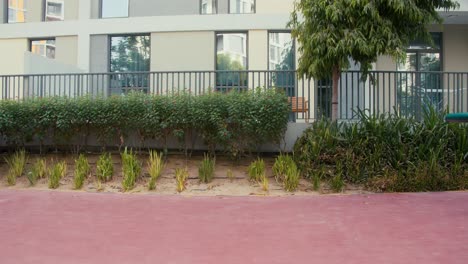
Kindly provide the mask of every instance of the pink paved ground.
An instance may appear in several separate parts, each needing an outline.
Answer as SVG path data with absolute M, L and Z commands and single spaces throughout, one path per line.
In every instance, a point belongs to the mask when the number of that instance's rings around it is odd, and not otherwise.
M 276 198 L 242 197 L 222 198 L 216 197 L 196 198 L 102 194 L 21 191 L 0 191 L 0 263 L 58 263 L 62 264 L 113 263 L 233 263 L 237 264 L 252 263 L 405 263 L 468 263 L 468 193 L 398 194 L 359 196 L 333 196 Z

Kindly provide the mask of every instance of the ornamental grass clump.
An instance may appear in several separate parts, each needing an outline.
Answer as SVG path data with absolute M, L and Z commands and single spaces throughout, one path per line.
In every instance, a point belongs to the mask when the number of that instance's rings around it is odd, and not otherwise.
M 48 185 L 49 189 L 57 189 L 60 185 L 60 180 L 64 178 L 66 176 L 67 170 L 67 165 L 65 161 L 57 163 L 53 166 L 49 173 L 49 181 Z
M 265 164 L 263 159 L 258 158 L 257 160 L 251 163 L 248 169 L 248 174 L 250 181 L 255 182 L 260 182 L 262 179 L 262 177 L 265 173 Z
M 198 173 L 198 175 L 200 182 L 204 183 L 208 183 L 212 181 L 214 177 L 215 165 L 215 159 L 211 158 L 207 155 L 205 154 L 203 159 L 199 166 Z
M 141 165 L 136 155 L 132 150 L 128 151 L 126 148 L 125 151 L 121 154 L 122 164 L 123 177 L 122 184 L 123 190 L 126 191 L 132 190 L 135 186 L 137 180 L 140 176 L 141 172 Z
M 148 188 L 150 190 L 155 190 L 156 188 L 156 183 L 159 178 L 160 177 L 165 165 L 163 159 L 163 154 L 154 150 L 149 152 L 148 169 L 149 174 L 150 176 L 150 180 Z
M 107 182 L 113 179 L 114 168 L 111 154 L 109 153 L 103 153 L 99 158 L 97 162 L 96 176 L 98 181 L 103 182 Z
M 181 169 L 182 168 L 178 168 L 175 172 L 176 184 L 176 189 L 178 193 L 183 192 L 186 188 L 187 182 L 189 175 L 187 168 Z
M 31 186 L 37 185 L 36 184 L 39 178 L 40 179 L 45 178 L 47 174 L 47 167 L 46 160 L 44 159 L 38 159 L 33 165 L 30 172 L 27 175 L 29 181 Z
M 8 158 L 4 159 L 8 165 L 9 169 L 8 168 L 7 181 L 8 185 L 12 186 L 16 184 L 16 179 L 21 176 L 22 176 L 24 168 L 26 163 L 26 159 L 27 159 L 25 150 L 18 150 L 20 151 L 16 151 L 13 155 Z
M 90 166 L 88 160 L 82 153 L 76 161 L 75 159 L 74 183 L 74 187 L 77 191 L 78 190 L 82 188 L 85 180 L 88 176 L 90 172 Z
M 293 192 L 297 190 L 299 183 L 300 176 L 300 172 L 295 164 L 296 163 L 292 163 L 287 167 L 283 182 L 283 189 L 289 192 Z
M 276 159 L 272 169 L 276 180 L 278 182 L 283 182 L 284 180 L 289 167 L 295 165 L 293 158 L 291 156 L 283 154 L 280 154 Z

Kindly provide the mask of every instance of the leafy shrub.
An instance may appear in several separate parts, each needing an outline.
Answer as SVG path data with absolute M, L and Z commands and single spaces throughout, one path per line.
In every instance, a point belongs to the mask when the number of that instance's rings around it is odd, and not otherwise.
M 199 174 L 199 178 L 200 182 L 204 183 L 208 183 L 212 181 L 214 177 L 215 164 L 215 160 L 211 158 L 207 155 L 205 153 L 204 158 L 199 166 L 199 171 L 198 169 Z
M 80 154 L 78 160 L 75 161 L 74 184 L 74 189 L 78 190 L 82 188 L 85 180 L 89 174 L 90 172 L 90 166 L 87 158 L 82 154 Z
M 26 154 L 24 150 L 18 150 L 20 151 L 16 151 L 13 155 L 8 158 L 4 159 L 8 165 L 9 169 L 8 168 L 7 181 L 8 185 L 12 186 L 16 184 L 16 179 L 22 175 L 23 173 L 24 167 L 26 163 Z
M 101 154 L 97 162 L 97 167 L 96 172 L 97 180 L 101 182 L 107 182 L 111 180 L 112 180 L 113 175 L 114 171 L 114 168 L 111 154 L 109 153 L 104 153 L 102 154 Z
M 24 100 L 20 102 L 4 100 L 0 101 L 0 132 L 11 146 L 23 145 L 38 138 L 41 145 L 50 140 L 55 146 L 76 147 L 86 147 L 86 138 L 82 135 L 95 134 L 102 147 L 119 139 L 121 145 L 125 143 L 132 132 L 136 131 L 142 144 L 146 139 L 157 139 L 167 143 L 169 138 L 175 137 L 186 149 L 194 143 L 190 136 L 195 131 L 201 136 L 212 154 L 217 148 L 223 148 L 237 158 L 246 151 L 254 149 L 260 144 L 268 142 L 280 142 L 286 130 L 289 114 L 289 104 L 283 91 L 272 89 L 265 90 L 251 90 L 247 92 L 211 93 L 194 96 L 182 93 L 169 95 L 155 95 L 132 93 L 126 96 L 119 96 L 107 98 L 97 98 L 85 97 L 73 99 L 56 97 Z M 78 142 L 79 146 L 70 146 L 71 142 Z
M 125 150 L 121 155 L 122 162 L 123 178 L 122 182 L 123 190 L 126 191 L 132 190 L 135 186 L 136 180 L 140 177 L 141 169 L 141 165 L 137 158 L 136 153 L 135 155 L 131 149 L 128 153 L 127 149 L 125 149 Z
M 57 189 L 60 185 L 60 180 L 62 179 L 66 176 L 67 170 L 67 166 L 65 162 L 61 162 L 56 164 L 52 167 L 52 168 L 49 174 L 49 184 L 48 182 L 49 189 Z
M 186 188 L 187 180 L 189 176 L 188 170 L 186 168 L 182 169 L 178 168 L 175 172 L 176 182 L 176 189 L 179 193 L 185 190 Z
M 148 168 L 150 176 L 149 189 L 150 190 L 154 190 L 156 187 L 156 182 L 161 175 L 162 172 L 164 168 L 163 156 L 162 152 L 160 155 L 157 151 L 150 151 L 149 153 Z
M 260 182 L 262 178 L 263 175 L 265 175 L 265 164 L 263 159 L 258 158 L 257 160 L 251 163 L 248 169 L 248 173 L 250 181 Z
M 318 170 L 324 166 L 330 168 L 325 180 L 330 180 L 341 173 L 335 180 L 366 186 L 369 190 L 380 191 L 435 191 L 458 190 L 467 188 L 468 176 L 468 126 L 464 124 L 445 123 L 444 114 L 430 108 L 424 110 L 423 119 L 403 118 L 393 114 L 381 115 L 369 115 L 362 111 L 357 112 L 360 122 L 336 124 L 326 120 L 316 121 L 297 141 L 294 148 L 294 158 L 304 175 L 308 177 L 314 177 Z

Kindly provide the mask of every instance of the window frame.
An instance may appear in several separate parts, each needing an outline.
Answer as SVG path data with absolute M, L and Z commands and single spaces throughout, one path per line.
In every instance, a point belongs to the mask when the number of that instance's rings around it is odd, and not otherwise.
M 32 42 L 35 41 L 46 41 L 51 40 L 55 41 L 55 48 L 54 61 L 56 58 L 56 51 L 57 47 L 56 42 L 56 37 L 46 37 L 44 38 L 29 38 L 28 41 L 28 51 L 34 54 L 37 54 L 32 52 Z M 46 56 L 41 56 L 50 59 L 52 58 L 47 57 L 47 53 L 46 52 Z
M 43 0 L 42 21 L 45 22 L 52 22 L 65 21 L 65 1 L 63 0 Z M 49 2 L 62 4 L 62 7 L 63 13 L 61 17 L 60 16 L 61 20 L 55 20 L 47 21 L 47 15 L 48 17 L 47 10 L 47 5 Z
M 217 61 L 218 57 L 218 41 L 217 36 L 220 34 L 245 34 L 246 38 L 246 63 L 245 67 L 246 75 L 246 84 L 245 86 L 241 85 L 239 85 L 238 89 L 243 90 L 248 90 L 249 82 L 249 73 L 248 75 L 249 67 L 249 31 L 245 30 L 229 30 L 225 31 L 215 31 L 214 34 L 214 39 L 215 43 L 214 48 L 214 56 L 215 78 L 215 86 L 217 91 L 226 91 L 226 89 L 232 89 L 222 85 L 218 86 L 217 81 L 217 75 L 219 70 Z
M 7 0 L 4 3 L 5 13 L 4 11 L 5 15 L 4 22 L 7 24 L 17 24 L 26 23 L 28 22 L 26 18 L 24 22 L 9 22 L 9 13 L 10 15 L 9 8 L 9 1 Z M 28 10 L 27 8 L 22 12 L 27 13 L 28 11 Z
M 272 69 L 270 69 L 270 33 L 285 33 L 292 34 L 292 32 L 291 30 L 287 30 L 281 29 L 283 30 L 268 30 L 267 35 L 267 63 L 268 65 L 267 70 L 270 71 L 276 71 Z M 296 59 L 297 61 L 296 43 L 295 39 L 291 36 L 293 43 L 292 48 L 294 53 L 294 57 L 293 66 L 295 72 L 297 69 L 297 64 Z
M 256 14 L 257 10 L 257 2 L 256 0 L 252 0 L 255 2 L 253 2 L 254 6 L 253 12 L 249 13 L 231 13 L 231 1 L 233 0 L 228 0 L 228 14 L 234 14 L 243 15 Z
M 103 17 L 103 1 L 105 0 L 99 0 L 99 19 L 106 19 L 123 18 L 129 18 L 130 16 L 130 0 L 127 0 L 127 16 L 119 16 L 107 17 Z
M 218 5 L 219 3 L 218 2 L 220 1 L 216 0 L 211 0 L 213 4 L 213 1 L 216 5 L 216 12 L 210 13 L 211 14 L 205 13 L 207 14 L 202 13 L 202 4 L 203 0 L 200 0 L 199 3 L 200 3 L 199 6 L 199 14 L 202 15 L 217 15 L 218 13 Z
M 443 32 L 430 32 L 431 35 L 439 35 L 441 42 L 440 40 L 440 45 L 439 49 L 431 47 L 430 49 L 413 49 L 407 48 L 405 51 L 406 55 L 408 53 L 415 53 L 416 55 L 416 66 L 417 70 L 415 71 L 419 72 L 420 71 L 420 67 L 421 65 L 419 55 L 422 53 L 438 53 L 440 57 L 440 71 L 444 71 L 444 42 L 443 38 L 444 36 Z M 398 69 L 398 62 L 396 66 L 396 71 L 400 71 Z

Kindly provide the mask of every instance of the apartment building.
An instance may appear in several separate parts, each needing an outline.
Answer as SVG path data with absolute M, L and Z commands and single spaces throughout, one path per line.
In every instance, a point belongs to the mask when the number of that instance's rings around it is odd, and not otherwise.
M 330 93 L 327 85 L 314 82 L 310 84 L 297 78 L 270 74 L 257 77 L 255 71 L 294 71 L 298 60 L 297 48 L 286 26 L 295 0 L 0 0 L 0 59 L 0 75 L 31 74 L 144 72 L 244 70 L 253 73 L 242 75 L 210 75 L 205 78 L 216 79 L 214 86 L 246 86 L 282 85 L 290 89 L 289 96 L 307 98 L 308 107 L 302 107 L 302 116 L 317 116 L 318 111 L 325 114 Z M 388 78 L 395 78 L 400 71 L 468 72 L 468 0 L 461 0 L 461 10 L 441 13 L 445 19 L 444 24 L 431 26 L 436 46 L 431 46 L 415 40 L 408 48 L 407 61 L 398 63 L 387 57 L 381 57 L 375 65 L 375 70 L 393 72 Z M 345 85 L 340 94 L 346 111 L 343 118 L 347 117 L 350 108 L 345 105 L 371 107 L 381 96 L 367 84 Z M 147 87 L 146 92 L 159 82 L 159 75 L 142 76 L 137 86 Z M 421 82 L 421 78 L 408 80 L 406 76 L 405 82 L 390 80 L 387 85 L 413 86 Z M 387 109 L 399 98 L 395 89 L 388 91 L 388 104 L 382 106 Z M 352 74 L 343 77 L 342 84 L 348 81 L 352 84 L 357 82 Z M 354 98 L 347 93 L 354 93 L 356 86 L 363 91 Z M 105 86 L 113 86 L 113 81 L 104 80 L 100 83 Z M 433 90 L 443 97 L 443 89 L 437 87 Z M 192 85 L 194 81 L 188 81 L 183 84 L 185 88 Z M 468 79 L 459 85 L 468 87 Z

